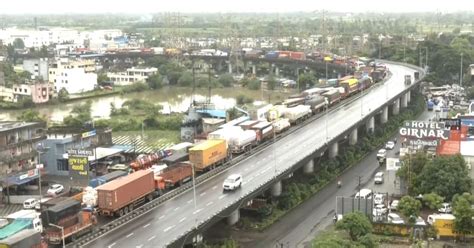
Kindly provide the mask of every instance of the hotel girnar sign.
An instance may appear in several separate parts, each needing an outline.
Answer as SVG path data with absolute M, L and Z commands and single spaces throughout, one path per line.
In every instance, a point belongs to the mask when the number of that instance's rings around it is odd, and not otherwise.
M 407 121 L 404 126 L 400 128 L 399 132 L 402 137 L 424 140 L 447 139 L 449 138 L 449 130 L 444 130 L 444 123 L 434 122 L 411 121 Z

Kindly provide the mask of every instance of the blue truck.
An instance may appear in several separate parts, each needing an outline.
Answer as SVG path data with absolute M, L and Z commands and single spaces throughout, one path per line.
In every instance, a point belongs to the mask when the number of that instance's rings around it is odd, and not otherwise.
M 112 172 L 111 172 L 102 176 L 97 177 L 90 180 L 89 182 L 89 186 L 95 188 L 101 185 L 120 177 L 126 176 L 128 173 L 124 171 L 114 171 Z
M 427 101 L 427 109 L 428 111 L 432 111 L 434 107 L 434 104 L 432 100 L 431 99 Z

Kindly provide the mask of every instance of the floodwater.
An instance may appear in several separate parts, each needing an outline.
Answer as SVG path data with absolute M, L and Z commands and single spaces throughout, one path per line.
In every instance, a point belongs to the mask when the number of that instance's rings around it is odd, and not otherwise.
M 163 113 L 176 112 L 185 112 L 191 104 L 192 98 L 192 88 L 170 87 L 164 87 L 163 89 L 157 90 L 151 90 L 143 92 L 120 94 L 90 99 L 92 101 L 91 114 L 94 119 L 110 118 L 111 103 L 114 103 L 116 108 L 120 108 L 126 100 L 140 99 L 163 105 Z M 215 105 L 216 109 L 225 109 L 232 108 L 236 103 L 235 97 L 239 95 L 245 95 L 255 100 L 268 100 L 268 94 L 258 91 L 254 91 L 243 88 L 221 88 L 217 89 L 213 89 L 211 93 L 211 102 Z M 66 103 L 51 105 L 40 105 L 34 108 L 42 115 L 45 115 L 51 122 L 62 122 L 63 118 L 69 114 L 73 107 L 79 104 L 85 103 L 88 100 L 79 100 Z M 0 110 L 0 121 L 14 120 L 25 110 Z M 208 99 L 209 92 L 204 89 L 197 89 L 194 98 L 195 101 L 204 101 Z M 281 97 L 282 93 L 274 92 L 275 97 Z

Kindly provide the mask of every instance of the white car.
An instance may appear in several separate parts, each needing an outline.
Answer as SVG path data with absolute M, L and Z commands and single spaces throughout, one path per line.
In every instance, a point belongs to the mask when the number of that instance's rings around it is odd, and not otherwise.
M 49 189 L 47 191 L 47 195 L 54 196 L 58 195 L 59 194 L 64 191 L 64 186 L 60 184 L 54 184 L 52 185 L 51 185 Z
M 378 204 L 374 206 L 373 211 L 373 216 L 380 216 L 385 214 L 389 211 L 388 210 L 385 206 L 384 204 Z
M 380 149 L 377 154 L 376 156 L 378 159 L 381 158 L 386 158 L 387 150 L 385 149 Z
M 424 218 L 418 216 L 416 220 L 415 226 L 426 226 L 426 222 L 422 219 Z
M 438 210 L 438 212 L 443 213 L 451 213 L 452 211 L 452 207 L 450 203 L 442 203 L 441 209 L 440 207 Z
M 391 211 L 393 211 L 397 210 L 398 204 L 399 204 L 399 200 L 393 200 L 390 206 Z
M 384 204 L 384 195 L 382 194 L 375 194 L 374 199 L 374 204 L 378 205 L 380 204 Z
M 242 176 L 239 174 L 233 174 L 229 176 L 225 180 L 223 184 L 223 190 L 225 191 L 230 190 L 234 190 L 241 187 L 242 183 Z
M 39 206 L 39 204 L 38 200 L 37 200 L 33 198 L 30 198 L 26 200 L 23 203 L 23 208 L 26 209 L 34 209 L 38 204 Z
M 398 224 L 405 224 L 404 220 L 397 214 L 393 213 L 389 213 L 388 216 L 388 221 L 389 223 Z
M 395 143 L 392 141 L 388 141 L 385 145 L 385 149 L 389 150 L 393 150 L 395 146 Z
M 384 173 L 382 172 L 377 172 L 374 177 L 374 183 L 377 184 L 382 184 L 384 181 Z

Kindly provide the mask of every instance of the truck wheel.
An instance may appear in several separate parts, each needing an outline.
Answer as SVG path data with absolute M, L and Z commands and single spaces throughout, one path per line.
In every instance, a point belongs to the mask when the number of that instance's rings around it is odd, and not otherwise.
M 124 209 L 124 213 L 127 214 L 128 214 L 129 210 L 128 206 L 127 205 Z
M 153 200 L 153 198 L 152 194 L 149 194 L 147 197 L 147 198 L 149 202 Z
M 129 211 L 132 212 L 134 208 L 133 202 L 130 206 L 129 204 Z
M 123 209 L 120 209 L 119 212 L 119 217 L 121 217 L 125 214 L 124 213 Z

